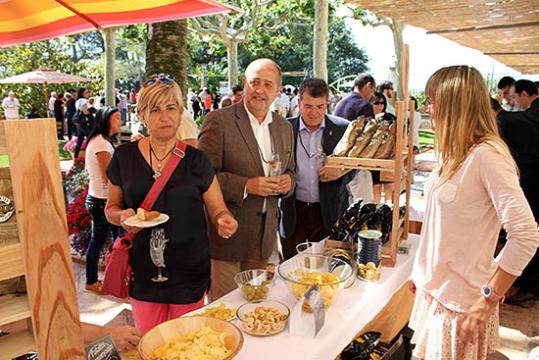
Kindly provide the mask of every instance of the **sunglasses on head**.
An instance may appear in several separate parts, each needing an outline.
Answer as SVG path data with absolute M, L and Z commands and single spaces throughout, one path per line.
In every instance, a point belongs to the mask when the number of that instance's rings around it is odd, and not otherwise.
M 151 86 L 157 82 L 159 82 L 166 85 L 174 83 L 175 81 L 174 77 L 168 74 L 164 73 L 159 73 L 161 74 L 156 74 L 152 75 L 145 81 L 143 85 L 146 86 Z

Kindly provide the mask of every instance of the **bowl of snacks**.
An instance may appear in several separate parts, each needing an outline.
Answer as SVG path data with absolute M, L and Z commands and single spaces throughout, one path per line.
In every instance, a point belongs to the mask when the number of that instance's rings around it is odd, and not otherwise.
M 259 303 L 245 303 L 238 308 L 236 315 L 240 322 L 240 328 L 247 333 L 256 336 L 270 336 L 279 333 L 285 329 L 287 324 L 290 313 L 289 308 L 284 304 L 280 302 L 271 300 L 267 300 Z
M 298 299 L 302 298 L 309 288 L 314 284 L 318 285 L 326 309 L 331 305 L 338 294 L 345 286 L 350 277 L 355 275 L 352 266 L 348 263 L 339 258 L 317 255 L 310 255 L 298 254 L 298 255 L 282 263 L 278 268 L 278 273 L 284 280 L 292 294 Z M 311 312 L 310 306 L 305 302 L 303 306 L 304 311 Z
M 226 360 L 231 359 L 238 354 L 243 344 L 243 335 L 240 329 L 232 323 L 222 320 L 199 316 L 176 318 L 160 324 L 148 331 L 139 341 L 138 351 L 142 360 L 161 360 L 194 359 L 199 358 L 215 360 Z
M 218 305 L 212 304 L 207 306 L 203 308 L 187 314 L 187 316 L 202 316 L 214 318 L 222 320 L 231 321 L 236 317 L 236 313 L 237 309 L 236 307 L 229 306 L 226 304 L 222 303 Z
M 239 289 L 241 289 L 243 295 L 246 300 L 252 302 L 259 302 L 265 300 L 269 292 L 270 288 L 274 283 L 274 279 L 273 274 L 265 270 L 259 269 L 249 270 L 243 271 L 235 275 L 234 279 Z

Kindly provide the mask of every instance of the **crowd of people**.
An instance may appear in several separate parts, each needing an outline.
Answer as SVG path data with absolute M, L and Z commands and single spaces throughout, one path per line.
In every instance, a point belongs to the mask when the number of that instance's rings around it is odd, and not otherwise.
M 211 302 L 235 289 L 234 275 L 243 270 L 265 268 L 271 256 L 282 247 L 282 260 L 295 256 L 298 243 L 323 240 L 336 220 L 349 205 L 348 185 L 357 172 L 325 165 L 350 122 L 360 116 L 395 122 L 393 83 L 385 81 L 377 86 L 375 79 L 365 72 L 356 76 L 353 89 L 343 97 L 320 78 L 305 79 L 296 90 L 282 88 L 280 65 L 269 59 L 257 59 L 246 67 L 242 85 L 237 85 L 221 100 L 209 90 L 189 91 L 185 105 L 178 83 L 166 73 L 149 77 L 141 86 L 140 92 L 127 95 L 125 101 L 136 101 L 137 112 L 146 132 L 117 148 L 113 139 L 120 131 L 122 120 L 121 98 L 116 107 L 100 106 L 85 88 L 56 95 L 49 108 L 56 118 L 61 109 L 77 126 L 77 136 L 88 139 L 85 164 L 91 179 L 86 205 L 92 220 L 92 235 L 87 257 L 87 290 L 99 293 L 102 287 L 97 275 L 97 258 L 111 230 L 135 234 L 130 263 L 134 273 L 130 296 L 137 331 L 144 332 L 164 321 L 203 306 L 206 296 Z M 539 176 L 539 97 L 536 84 L 527 80 L 499 84 L 503 105 L 490 100 L 484 79 L 476 69 L 466 66 L 451 66 L 436 71 L 426 84 L 427 111 L 433 120 L 439 163 L 425 189 L 427 203 L 418 253 L 415 260 L 411 285 L 416 294 L 410 325 L 414 330 L 415 355 L 420 359 L 485 359 L 497 344 L 498 306 L 515 281 L 523 298 L 537 300 L 537 263 L 539 199 L 536 187 Z M 189 143 L 152 209 L 171 216 L 168 222 L 153 228 L 134 227 L 125 221 L 136 213 L 153 184 L 181 145 L 180 140 Z M 375 201 L 381 201 L 382 188 L 387 200 L 395 190 L 373 172 Z M 501 227 L 506 233 L 503 250 L 494 257 Z M 3 109 L 19 109 L 14 97 L 10 96 Z M 192 119 L 204 114 L 200 134 Z M 155 262 L 156 251 L 162 261 Z

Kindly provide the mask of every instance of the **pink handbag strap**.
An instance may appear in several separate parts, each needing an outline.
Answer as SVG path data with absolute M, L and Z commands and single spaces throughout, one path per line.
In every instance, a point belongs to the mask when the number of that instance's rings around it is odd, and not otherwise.
M 142 208 L 146 210 L 150 210 L 153 206 L 155 202 L 164 188 L 166 184 L 181 161 L 185 156 L 186 144 L 180 140 L 173 151 L 172 155 L 164 169 L 160 177 L 158 177 L 150 189 L 148 193 L 140 206 Z M 124 236 L 129 239 L 134 240 L 135 234 L 128 233 Z

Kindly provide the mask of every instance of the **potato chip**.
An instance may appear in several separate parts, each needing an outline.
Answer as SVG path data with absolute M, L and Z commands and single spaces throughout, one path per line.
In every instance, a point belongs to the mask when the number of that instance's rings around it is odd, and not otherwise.
M 192 331 L 180 337 L 176 341 L 171 341 L 154 351 L 152 360 L 221 360 L 230 355 L 231 350 L 227 348 L 225 342 L 227 335 L 225 332 L 218 332 L 207 326 L 206 326 L 197 331 Z
M 208 307 L 204 309 L 204 310 L 200 312 L 195 314 L 195 316 L 204 316 L 218 319 L 227 321 L 235 317 L 236 309 L 227 307 L 225 304 L 221 304 L 213 307 Z

